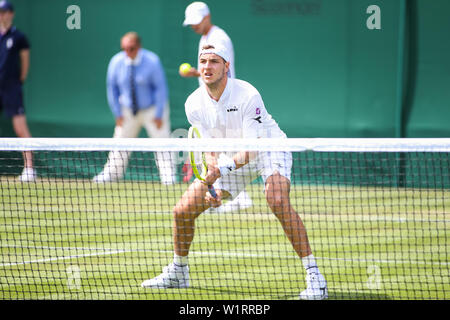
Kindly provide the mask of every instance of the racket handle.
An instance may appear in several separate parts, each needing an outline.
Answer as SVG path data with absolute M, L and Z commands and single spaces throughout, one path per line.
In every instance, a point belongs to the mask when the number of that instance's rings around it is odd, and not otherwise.
M 212 185 L 208 185 L 208 190 L 211 195 L 215 198 L 217 198 L 217 194 L 213 186 Z

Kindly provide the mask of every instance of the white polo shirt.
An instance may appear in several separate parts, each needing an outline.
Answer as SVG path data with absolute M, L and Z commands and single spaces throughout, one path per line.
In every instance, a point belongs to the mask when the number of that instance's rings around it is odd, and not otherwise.
M 207 94 L 206 86 L 202 86 L 195 90 L 188 98 L 185 104 L 187 118 L 190 124 L 198 128 L 202 136 L 208 138 L 286 138 L 285 134 L 267 111 L 260 94 L 250 83 L 242 80 L 228 78 L 226 87 L 218 103 Z M 292 163 L 292 155 L 288 152 L 259 152 L 256 158 L 246 165 L 217 180 L 214 184 L 214 188 L 228 191 L 234 199 L 246 186 L 260 175 L 264 182 L 275 172 L 279 172 L 283 176 L 290 180 Z M 225 152 L 229 157 L 237 152 Z
M 209 138 L 286 138 L 285 133 L 281 130 L 276 122 L 267 111 L 260 94 L 250 83 L 242 80 L 228 78 L 226 87 L 219 101 L 216 101 L 210 97 L 205 86 L 201 86 L 192 93 L 187 99 L 185 105 L 185 110 L 189 123 L 199 129 L 202 137 Z

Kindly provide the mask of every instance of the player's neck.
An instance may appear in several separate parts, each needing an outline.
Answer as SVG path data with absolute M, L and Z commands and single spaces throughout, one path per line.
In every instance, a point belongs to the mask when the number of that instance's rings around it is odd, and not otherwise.
M 226 75 L 222 80 L 216 83 L 206 85 L 207 91 L 209 95 L 213 100 L 218 101 L 219 101 L 226 87 L 228 77 Z
M 205 30 L 203 34 L 205 36 L 209 33 L 213 25 L 212 24 L 208 24 L 205 28 Z

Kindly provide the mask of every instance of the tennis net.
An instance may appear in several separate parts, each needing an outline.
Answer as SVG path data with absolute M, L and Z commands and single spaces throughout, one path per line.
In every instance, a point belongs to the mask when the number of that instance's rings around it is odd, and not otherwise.
M 251 199 L 251 205 L 228 205 L 229 211 L 224 209 L 208 210 L 196 220 L 195 236 L 189 251 L 190 287 L 182 289 L 143 289 L 140 282 L 157 276 L 173 259 L 173 208 L 193 180 L 183 182 L 183 170 L 188 151 L 225 151 L 292 152 L 290 201 L 306 227 L 311 248 L 321 272 L 327 280 L 330 299 L 450 299 L 449 259 L 450 255 L 450 139 L 264 139 L 254 140 L 206 139 L 194 141 L 186 139 L 85 139 L 32 138 L 28 139 L 0 138 L 0 300 L 32 299 L 134 299 L 175 300 L 296 299 L 306 287 L 304 267 L 267 202 L 262 178 L 257 178 L 244 189 Z M 103 170 L 111 149 L 117 157 L 126 157 L 120 176 L 110 182 L 94 182 L 93 178 Z M 22 173 L 24 151 L 32 151 L 36 178 L 23 183 L 16 177 Z M 164 180 L 164 166 L 170 166 L 175 180 Z

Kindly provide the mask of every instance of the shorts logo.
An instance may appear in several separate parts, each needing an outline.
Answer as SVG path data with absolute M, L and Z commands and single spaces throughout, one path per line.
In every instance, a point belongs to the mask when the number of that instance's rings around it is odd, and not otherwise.
M 232 107 L 227 109 L 227 113 L 228 112 L 238 111 L 238 108 L 235 106 Z

